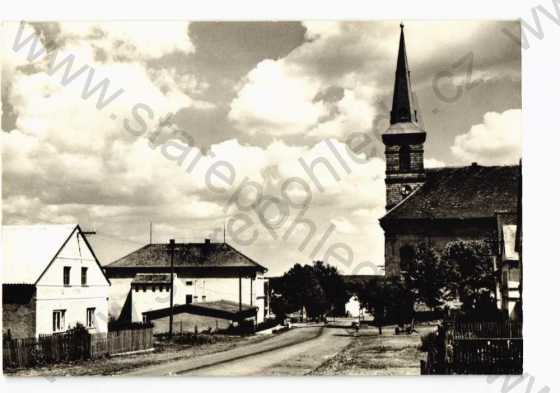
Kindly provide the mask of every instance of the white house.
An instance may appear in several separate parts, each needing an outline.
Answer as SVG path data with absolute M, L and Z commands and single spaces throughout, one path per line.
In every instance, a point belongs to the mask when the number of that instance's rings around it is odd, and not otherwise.
M 263 276 L 267 269 L 226 243 L 214 243 L 207 240 L 203 243 L 175 243 L 174 250 L 173 304 L 178 306 L 193 304 L 199 310 L 207 305 L 209 310 L 213 312 L 217 306 L 224 305 L 224 312 L 231 313 L 231 304 L 237 304 L 239 313 L 245 318 L 247 309 L 255 310 L 252 318 L 259 323 L 269 316 L 267 281 Z M 142 321 L 147 312 L 165 309 L 170 306 L 171 284 L 171 256 L 169 244 L 149 244 L 104 267 L 112 282 L 110 314 L 123 320 Z
M 61 332 L 73 327 L 80 323 L 93 332 L 106 332 L 108 319 L 108 300 L 110 283 L 79 225 L 26 225 L 2 226 L 3 333 L 15 338 L 30 337 Z
M 498 281 L 498 307 L 507 312 L 510 317 L 515 318 L 514 312 L 516 305 L 521 301 L 520 286 L 521 282 L 520 261 L 519 254 L 515 248 L 517 225 L 502 225 L 499 235 L 501 237 L 500 248 L 500 278 Z

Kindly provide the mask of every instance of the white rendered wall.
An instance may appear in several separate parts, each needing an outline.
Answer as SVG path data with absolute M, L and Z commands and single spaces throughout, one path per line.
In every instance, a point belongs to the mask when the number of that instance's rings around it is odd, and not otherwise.
M 74 327 L 78 322 L 86 326 L 86 312 L 87 308 L 95 307 L 94 327 L 91 332 L 107 332 L 109 290 L 110 286 L 82 237 L 76 231 L 37 283 L 37 297 L 36 334 L 53 334 L 53 310 L 66 310 L 65 317 L 65 329 Z M 70 267 L 70 285 L 65 287 L 63 281 L 63 269 L 66 265 Z M 81 267 L 88 267 L 86 287 L 81 285 Z

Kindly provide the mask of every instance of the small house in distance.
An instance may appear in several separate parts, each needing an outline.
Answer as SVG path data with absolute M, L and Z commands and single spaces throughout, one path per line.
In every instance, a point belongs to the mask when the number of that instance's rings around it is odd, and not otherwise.
M 107 332 L 108 300 L 110 283 L 79 225 L 68 225 L 10 225 L 2 227 L 2 262 L 3 298 L 2 302 L 3 326 L 3 334 L 15 338 L 37 337 L 41 334 L 52 334 L 66 331 L 80 323 L 92 332 Z
M 215 318 L 227 319 L 227 323 L 241 319 L 251 319 L 256 323 L 262 323 L 269 314 L 269 305 L 264 275 L 266 268 L 226 243 L 214 243 L 207 239 L 202 243 L 175 243 L 173 251 L 174 276 L 171 276 L 171 252 L 169 243 L 148 244 L 104 267 L 112 283 L 110 313 L 120 320 L 137 321 L 161 319 L 170 312 L 171 281 L 173 284 L 173 297 L 174 313 L 182 314 L 174 319 L 178 323 L 184 319 L 182 326 L 190 326 L 187 320 Z M 209 326 L 222 328 L 222 321 L 214 321 Z

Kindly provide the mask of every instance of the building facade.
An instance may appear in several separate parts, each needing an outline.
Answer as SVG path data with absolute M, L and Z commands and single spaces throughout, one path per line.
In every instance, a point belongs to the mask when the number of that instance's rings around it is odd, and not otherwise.
M 3 305 L 3 334 L 16 338 L 35 337 L 41 334 L 50 334 L 63 332 L 79 324 L 84 325 L 90 332 L 106 332 L 108 320 L 108 300 L 110 284 L 84 234 L 78 225 L 37 225 L 35 226 L 3 226 L 2 231 Z
M 176 243 L 173 249 L 173 276 L 171 276 L 171 253 L 169 244 L 150 244 L 106 266 L 105 271 L 112 281 L 110 311 L 112 316 L 119 319 L 135 321 L 142 321 L 144 313 L 169 307 L 171 295 L 171 284 L 173 280 L 173 305 L 197 304 L 201 305 L 218 301 L 235 302 L 241 310 L 245 307 L 257 307 L 256 322 L 261 323 L 269 316 L 269 305 L 264 274 L 267 269 L 235 249 L 226 243 L 213 243 L 207 240 L 203 243 Z

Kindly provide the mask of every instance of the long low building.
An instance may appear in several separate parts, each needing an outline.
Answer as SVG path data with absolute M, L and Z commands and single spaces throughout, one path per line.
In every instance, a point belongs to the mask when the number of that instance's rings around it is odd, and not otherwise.
M 214 243 L 207 239 L 204 243 L 175 243 L 173 250 L 173 305 L 213 303 L 223 301 L 237 304 L 241 312 L 246 306 L 256 310 L 256 323 L 260 323 L 269 316 L 268 284 L 264 276 L 266 268 L 226 243 Z M 110 314 L 119 320 L 142 321 L 147 312 L 163 309 L 170 306 L 171 286 L 171 258 L 172 254 L 169 243 L 147 245 L 105 266 L 105 272 L 111 280 Z

